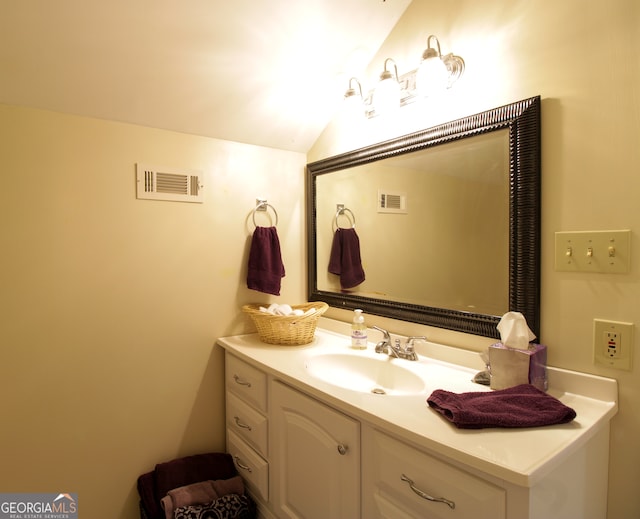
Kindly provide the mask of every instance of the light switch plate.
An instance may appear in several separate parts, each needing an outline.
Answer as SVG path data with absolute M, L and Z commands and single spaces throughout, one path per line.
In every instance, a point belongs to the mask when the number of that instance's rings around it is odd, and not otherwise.
M 630 230 L 618 230 L 614 231 L 595 231 L 555 232 L 555 271 L 578 272 L 607 273 L 623 274 L 629 272 L 630 260 Z

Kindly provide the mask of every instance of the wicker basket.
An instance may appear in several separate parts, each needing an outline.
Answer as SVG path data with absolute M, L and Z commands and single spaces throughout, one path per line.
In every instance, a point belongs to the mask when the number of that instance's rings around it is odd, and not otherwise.
M 314 307 L 315 312 L 306 316 L 279 316 L 264 312 L 258 308 L 265 305 L 254 304 L 243 305 L 242 309 L 245 313 L 249 314 L 255 325 L 261 341 L 269 344 L 284 345 L 303 345 L 312 342 L 318 318 L 329 308 L 325 302 L 317 302 L 298 305 L 292 305 L 293 310 L 299 309 L 305 312 Z

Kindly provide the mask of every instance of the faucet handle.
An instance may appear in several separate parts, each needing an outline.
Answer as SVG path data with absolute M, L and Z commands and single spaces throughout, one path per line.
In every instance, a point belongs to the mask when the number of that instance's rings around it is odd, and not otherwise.
M 381 332 L 382 334 L 383 332 L 383 340 L 386 342 L 391 343 L 391 340 L 389 332 L 377 326 L 373 325 L 372 328 Z
M 408 337 L 405 344 L 405 350 L 409 352 L 414 351 L 414 341 L 417 340 L 427 340 L 425 336 L 411 336 L 413 337 Z
M 382 341 L 378 342 L 375 347 L 375 353 L 384 353 L 388 348 L 392 349 L 391 340 L 389 332 L 377 326 L 374 325 L 371 327 L 383 333 L 383 337 Z

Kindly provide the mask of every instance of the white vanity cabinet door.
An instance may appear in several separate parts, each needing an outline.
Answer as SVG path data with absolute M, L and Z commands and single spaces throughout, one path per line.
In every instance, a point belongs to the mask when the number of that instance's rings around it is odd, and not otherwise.
M 271 429 L 270 434 L 272 459 L 271 488 L 276 514 L 282 519 L 356 519 L 360 517 L 360 469 L 359 422 L 275 380 L 271 386 Z
M 363 504 L 363 517 L 370 519 L 442 519 L 447 518 L 472 519 L 506 519 L 506 490 L 458 469 L 415 448 L 370 427 L 364 427 L 362 444 Z M 419 494 L 420 492 L 437 499 L 443 498 L 447 501 L 431 501 Z M 402 479 L 403 475 L 412 480 L 415 491 L 410 484 Z

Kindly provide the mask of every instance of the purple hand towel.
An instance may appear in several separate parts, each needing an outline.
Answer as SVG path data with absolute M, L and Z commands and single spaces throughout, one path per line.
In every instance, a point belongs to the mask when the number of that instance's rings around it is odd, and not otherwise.
M 162 498 L 161 505 L 165 512 L 165 519 L 174 519 L 174 510 L 181 507 L 206 504 L 216 500 L 219 496 L 214 487 L 214 481 L 208 480 L 176 488 L 169 491 L 166 496 Z
M 230 479 L 238 474 L 231 455 L 227 453 L 207 453 L 184 457 L 156 465 L 154 470 L 139 476 L 137 483 L 138 492 L 149 519 L 164 519 L 165 514 L 160 505 L 160 501 L 171 489 L 205 480 Z
M 184 457 L 167 462 L 157 464 L 154 471 L 156 491 L 160 498 L 167 494 L 170 490 L 201 481 L 223 479 L 228 479 L 237 475 L 232 457 L 226 453 L 208 453 Z
M 285 269 L 281 257 L 281 250 L 278 235 L 275 227 L 256 227 L 253 233 L 249 257 L 248 266 L 247 284 L 248 288 L 273 295 L 280 295 L 281 282 L 281 278 L 285 276 Z
M 212 502 L 221 497 L 231 494 L 244 495 L 244 484 L 241 476 L 236 476 L 232 478 L 221 480 L 209 480 L 195 483 L 170 490 L 167 494 L 161 501 L 161 505 L 165 512 L 165 519 L 173 519 L 175 510 L 184 507 L 198 505 L 204 505 Z
M 365 274 L 361 262 L 360 245 L 359 238 L 354 228 L 339 228 L 335 231 L 330 254 L 329 272 L 340 276 L 340 280 L 341 288 L 345 289 L 352 288 L 362 283 L 365 279 Z
M 576 416 L 576 412 L 572 408 L 568 407 L 555 398 L 529 384 L 523 384 L 509 388 L 488 392 L 471 392 L 458 394 L 443 390 L 435 390 L 427 400 L 429 406 L 437 411 L 459 428 L 475 429 L 489 427 L 503 427 L 507 428 L 530 427 L 536 427 L 571 422 Z

